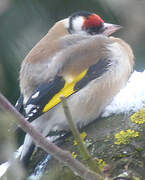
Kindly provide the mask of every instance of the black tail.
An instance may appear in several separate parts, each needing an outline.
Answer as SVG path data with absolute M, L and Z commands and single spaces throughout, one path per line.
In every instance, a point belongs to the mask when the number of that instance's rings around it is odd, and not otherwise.
M 34 150 L 35 146 L 34 142 L 33 145 L 32 143 L 27 153 L 26 154 L 21 160 L 24 167 L 25 168 L 27 168 L 27 166 L 29 163 L 29 161 Z

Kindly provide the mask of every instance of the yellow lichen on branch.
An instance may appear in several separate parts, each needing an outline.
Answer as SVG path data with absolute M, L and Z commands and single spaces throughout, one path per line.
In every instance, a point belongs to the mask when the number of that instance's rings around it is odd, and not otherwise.
M 130 139 L 135 138 L 139 136 L 139 132 L 134 130 L 129 129 L 125 131 L 123 131 L 123 130 L 118 133 L 115 134 L 115 140 L 116 138 L 115 144 L 119 145 L 122 144 L 127 144 L 132 140 Z
M 137 124 L 141 124 L 145 123 L 145 108 L 142 109 L 138 112 L 135 113 L 130 117 L 131 121 Z

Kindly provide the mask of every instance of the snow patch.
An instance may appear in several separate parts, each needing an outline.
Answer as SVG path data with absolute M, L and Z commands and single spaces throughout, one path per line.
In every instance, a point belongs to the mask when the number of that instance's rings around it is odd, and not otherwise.
M 112 114 L 118 114 L 123 113 L 134 112 L 138 111 L 142 108 L 145 107 L 145 70 L 142 72 L 140 72 L 134 71 L 131 76 L 129 80 L 128 81 L 127 85 L 122 89 L 120 91 L 114 98 L 112 102 L 106 107 L 102 115 L 102 117 L 106 117 L 111 115 Z

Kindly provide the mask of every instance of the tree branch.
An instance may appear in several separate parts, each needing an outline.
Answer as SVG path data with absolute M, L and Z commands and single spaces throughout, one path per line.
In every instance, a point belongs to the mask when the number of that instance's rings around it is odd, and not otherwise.
M 90 170 L 85 166 L 77 160 L 73 158 L 71 154 L 67 151 L 65 151 L 61 149 L 54 144 L 50 142 L 39 133 L 30 123 L 26 121 L 22 115 L 17 111 L 5 97 L 0 93 L 0 107 L 4 110 L 13 114 L 13 115 L 20 124 L 21 128 L 26 132 L 30 134 L 37 145 L 41 147 L 41 148 L 55 157 L 55 158 L 63 163 L 67 164 L 67 166 L 68 166 L 81 177 L 86 180 L 103 180 L 104 178 L 98 174 Z

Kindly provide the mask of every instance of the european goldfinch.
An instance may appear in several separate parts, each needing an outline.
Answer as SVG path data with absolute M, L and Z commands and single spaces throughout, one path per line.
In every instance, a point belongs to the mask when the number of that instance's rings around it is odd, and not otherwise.
M 58 130 L 65 130 L 69 128 L 65 117 L 60 98 L 61 94 L 68 98 L 67 100 L 74 122 L 80 127 L 84 126 L 96 119 L 100 114 L 104 108 L 126 83 L 132 71 L 134 63 L 134 56 L 131 47 L 126 42 L 121 39 L 109 36 L 120 28 L 120 26 L 112 24 L 104 23 L 101 17 L 96 14 L 82 11 L 84 12 L 76 12 L 69 17 L 56 23 L 40 41 L 33 48 L 22 62 L 20 74 L 20 84 L 21 96 L 16 107 L 37 130 L 46 136 L 52 131 Z M 27 134 L 24 141 L 23 150 L 20 158 L 26 162 L 29 158 L 34 147 L 32 138 Z

